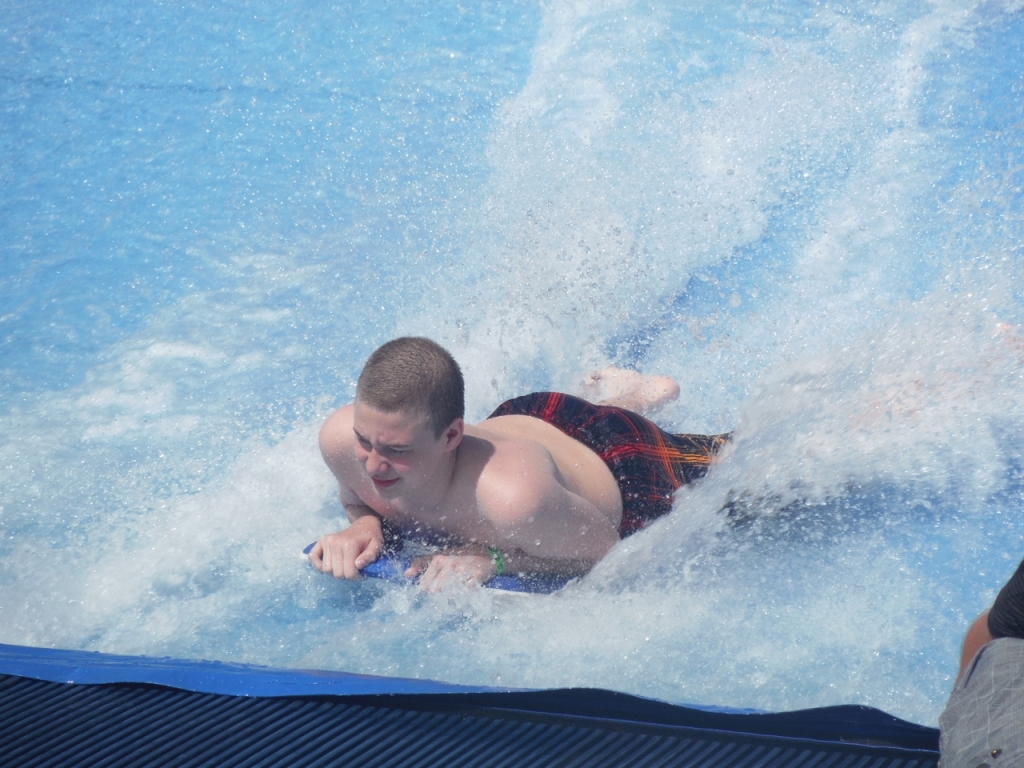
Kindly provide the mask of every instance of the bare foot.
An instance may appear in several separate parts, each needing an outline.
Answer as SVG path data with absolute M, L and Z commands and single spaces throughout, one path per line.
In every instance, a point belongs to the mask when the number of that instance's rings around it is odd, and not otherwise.
M 639 413 L 650 413 L 679 397 L 680 389 L 676 381 L 668 376 L 650 376 L 634 371 L 609 366 L 601 370 L 592 372 L 581 384 L 585 397 L 595 403 L 623 408 Z

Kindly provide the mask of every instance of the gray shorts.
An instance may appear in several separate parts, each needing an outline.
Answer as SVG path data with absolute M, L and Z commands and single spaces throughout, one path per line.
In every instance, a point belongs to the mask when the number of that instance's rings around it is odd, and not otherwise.
M 999 638 L 987 644 L 976 654 L 962 680 L 955 687 L 940 720 L 940 768 L 997 768 L 1024 765 L 1024 640 L 1015 638 Z

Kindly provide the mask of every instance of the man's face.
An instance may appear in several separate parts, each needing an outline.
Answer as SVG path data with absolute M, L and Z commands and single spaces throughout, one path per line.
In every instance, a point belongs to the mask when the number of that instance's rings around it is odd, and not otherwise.
M 356 441 L 355 453 L 382 498 L 394 498 L 407 495 L 429 483 L 441 468 L 446 454 L 456 446 L 451 444 L 450 428 L 437 439 L 427 416 L 417 411 L 386 413 L 363 403 L 357 398 L 355 403 L 353 426 Z

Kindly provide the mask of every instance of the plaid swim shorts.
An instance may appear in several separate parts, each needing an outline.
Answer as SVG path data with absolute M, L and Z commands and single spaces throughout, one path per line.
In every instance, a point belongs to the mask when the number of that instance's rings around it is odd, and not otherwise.
M 637 532 L 652 521 L 671 511 L 674 494 L 678 488 L 706 474 L 715 454 L 729 440 L 729 435 L 669 434 L 641 415 L 618 407 L 595 405 L 571 395 L 553 392 L 539 392 L 512 399 L 501 404 L 490 416 L 525 415 L 543 420 L 594 451 L 608 466 L 619 487 L 624 507 L 618 533 L 623 538 Z

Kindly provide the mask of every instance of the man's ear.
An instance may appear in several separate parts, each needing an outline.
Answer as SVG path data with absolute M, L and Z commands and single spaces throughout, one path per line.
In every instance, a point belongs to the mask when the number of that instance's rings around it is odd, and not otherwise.
M 441 438 L 445 440 L 445 451 L 451 451 L 458 447 L 464 435 L 465 424 L 463 418 L 455 418 L 445 430 Z

